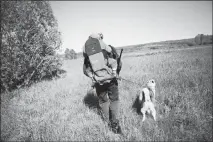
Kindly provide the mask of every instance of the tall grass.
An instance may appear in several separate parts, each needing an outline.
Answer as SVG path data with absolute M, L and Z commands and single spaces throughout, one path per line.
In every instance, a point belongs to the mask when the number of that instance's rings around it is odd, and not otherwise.
M 141 84 L 141 86 L 132 84 L 123 80 L 119 82 L 120 104 L 119 117 L 124 136 L 116 135 L 110 131 L 105 122 L 102 121 L 97 108 L 97 98 L 89 93 L 91 81 L 87 77 L 83 75 L 82 65 L 84 60 L 80 59 L 74 60 L 64 62 L 64 68 L 67 72 L 67 76 L 57 80 L 40 82 L 29 88 L 25 88 L 1 95 L 1 140 L 12 141 L 23 140 L 46 141 L 94 141 L 122 141 L 126 140 L 131 141 L 183 141 L 187 140 L 192 141 L 199 141 L 201 140 L 212 141 L 212 46 L 204 46 L 201 48 L 196 48 L 188 50 L 179 50 L 172 52 L 162 52 L 141 56 L 130 53 L 125 53 L 123 59 L 123 67 L 120 75 L 124 78 Z M 157 84 L 156 89 L 156 99 L 157 121 L 155 122 L 149 117 L 142 123 L 142 116 L 138 114 L 134 107 L 134 103 L 140 89 L 147 80 L 152 78 L 155 79 Z

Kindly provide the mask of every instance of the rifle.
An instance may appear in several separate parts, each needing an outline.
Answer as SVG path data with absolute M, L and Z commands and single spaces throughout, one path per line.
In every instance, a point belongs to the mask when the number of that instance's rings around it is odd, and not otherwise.
M 119 67 L 120 65 L 121 58 L 123 50 L 123 47 L 120 52 L 119 59 L 118 57 L 117 63 L 118 67 L 117 69 L 117 73 L 118 75 L 121 69 L 121 67 Z

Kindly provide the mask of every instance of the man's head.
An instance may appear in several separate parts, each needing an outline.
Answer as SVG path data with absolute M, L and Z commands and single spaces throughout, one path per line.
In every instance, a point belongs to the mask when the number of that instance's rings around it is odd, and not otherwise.
M 101 40 L 103 39 L 103 34 L 101 33 L 93 33 L 88 37 L 95 38 Z
M 103 39 L 103 34 L 102 33 L 98 33 L 100 37 L 100 39 Z

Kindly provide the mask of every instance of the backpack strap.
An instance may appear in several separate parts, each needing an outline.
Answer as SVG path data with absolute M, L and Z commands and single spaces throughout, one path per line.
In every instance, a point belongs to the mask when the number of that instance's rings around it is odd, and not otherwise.
M 84 59 L 84 63 L 86 66 L 87 69 L 89 67 L 90 68 L 92 73 L 96 75 L 97 75 L 94 71 L 89 60 L 89 58 L 87 54 L 83 52 Z

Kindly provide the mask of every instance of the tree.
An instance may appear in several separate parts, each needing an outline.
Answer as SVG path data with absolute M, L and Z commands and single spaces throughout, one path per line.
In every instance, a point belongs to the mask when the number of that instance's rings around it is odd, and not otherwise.
M 77 56 L 76 52 L 72 49 L 70 49 L 66 48 L 65 53 L 65 59 L 76 59 L 77 57 Z
M 203 44 L 204 35 L 202 34 L 198 34 L 195 38 L 195 42 L 196 44 L 201 45 Z
M 0 56 L 1 58 L 1 88 L 4 90 L 10 90 L 19 86 L 23 86 L 28 85 L 32 83 L 37 80 L 40 80 L 46 77 L 53 77 L 52 72 L 59 69 L 61 65 L 60 61 L 55 55 L 55 50 L 61 48 L 61 43 L 60 32 L 58 31 L 58 27 L 57 22 L 54 16 L 49 2 L 45 1 L 1 1 L 1 27 L 2 41 L 1 50 L 2 52 Z

